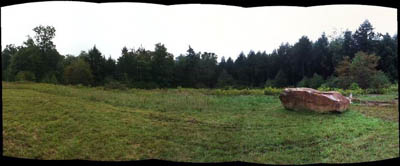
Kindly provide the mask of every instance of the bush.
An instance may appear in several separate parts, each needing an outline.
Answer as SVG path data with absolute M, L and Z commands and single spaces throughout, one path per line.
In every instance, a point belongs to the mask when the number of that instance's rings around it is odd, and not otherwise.
M 242 90 L 248 88 L 244 85 L 238 84 L 236 84 L 232 87 L 235 89 Z
M 319 75 L 315 73 L 314 74 L 312 78 L 304 77 L 303 78 L 297 85 L 297 87 L 306 87 L 316 89 L 321 86 L 324 82 L 324 79 Z
M 367 94 L 385 94 L 386 93 L 385 89 L 381 88 L 382 89 L 369 88 L 365 90 Z
M 17 80 L 15 81 L 35 81 L 36 79 L 35 74 L 33 72 L 29 71 L 22 71 L 18 72 L 15 79 Z
M 275 81 L 271 79 L 268 79 L 265 84 L 264 87 L 275 87 Z
M 313 76 L 310 80 L 309 78 L 308 86 L 311 88 L 316 89 L 321 86 L 324 82 L 324 81 L 323 77 L 315 73 L 314 74 Z
M 195 86 L 196 89 L 203 89 L 208 87 L 203 83 L 196 83 Z
M 104 78 L 104 82 L 105 84 L 117 82 L 116 81 L 112 76 L 107 76 Z M 119 82 L 118 81 L 118 83 L 119 83 Z
M 54 73 L 50 73 L 52 74 L 47 74 L 43 77 L 42 82 L 46 83 L 57 84 L 58 82 L 58 81 Z
M 148 82 L 145 87 L 145 89 L 156 89 L 161 87 L 155 82 Z
M 206 94 L 207 95 L 225 95 L 229 96 L 246 95 L 263 95 L 263 91 L 259 89 L 242 89 L 244 90 L 233 89 L 225 90 L 221 89 L 217 89 L 215 90 L 207 90 L 202 92 Z
M 8 70 L 6 70 L 1 73 L 3 74 L 2 77 L 4 81 L 14 81 L 15 79 L 15 75 L 14 75 Z
M 297 87 L 309 87 L 309 85 L 310 79 L 307 77 L 303 77 L 303 78 L 299 83 L 298 81 Z
M 330 91 L 333 89 L 331 88 L 328 86 L 327 86 L 326 82 L 325 84 L 323 84 L 316 90 L 323 91 Z
M 357 83 L 352 83 L 349 88 L 351 90 L 359 90 L 362 88 L 359 87 Z
M 155 89 L 159 88 L 158 84 L 154 82 L 150 82 L 138 81 L 139 82 L 135 82 L 131 84 L 130 83 L 130 88 L 145 89 Z
M 126 85 L 121 83 L 117 81 L 111 81 L 109 82 L 104 85 L 104 89 L 106 90 L 111 89 L 115 89 L 124 90 L 128 89 Z
M 320 91 L 336 91 L 340 93 L 345 96 L 349 96 L 350 94 L 357 95 L 365 94 L 366 92 L 366 91 L 360 88 L 359 88 L 357 84 L 352 85 L 353 87 L 353 89 L 349 89 L 345 90 L 340 88 L 331 88 L 327 86 L 325 85 L 327 84 L 325 84 L 321 85 L 318 89 Z
M 75 61 L 71 64 L 65 68 L 64 73 L 64 77 L 65 83 L 74 85 L 79 84 L 88 85 L 92 82 L 93 78 L 93 77 L 89 64 L 87 64 L 84 60 L 80 59 L 76 61 Z
M 231 86 L 225 86 L 220 89 L 227 90 L 233 89 L 233 87 Z
M 271 87 L 268 87 L 264 88 L 264 95 L 279 95 L 283 90 L 284 89 L 280 89 Z
M 398 84 L 396 83 L 394 84 L 393 84 L 386 88 L 384 88 L 385 93 L 398 93 Z
M 328 78 L 325 83 L 321 85 L 322 87 L 322 85 L 326 87 L 333 88 L 337 88 L 339 87 L 339 83 L 340 81 L 338 77 L 332 76 Z
M 283 70 L 279 70 L 279 71 L 275 77 L 274 82 L 274 84 L 275 82 L 274 87 L 280 87 L 278 88 L 284 87 L 288 85 L 287 75 Z
M 375 89 L 379 89 L 388 88 L 390 84 L 389 78 L 381 71 L 378 71 L 377 73 L 372 76 L 370 82 L 370 86 L 368 87 Z

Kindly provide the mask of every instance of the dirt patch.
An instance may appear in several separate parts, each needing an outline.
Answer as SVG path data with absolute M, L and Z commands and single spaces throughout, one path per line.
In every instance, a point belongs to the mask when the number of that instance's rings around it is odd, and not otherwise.
M 385 120 L 396 122 L 399 122 L 399 117 L 398 104 L 392 104 L 383 106 L 375 105 L 364 105 L 360 104 L 362 105 L 351 105 L 350 108 L 351 109 L 359 112 L 365 115 L 366 116 L 378 118 Z
M 353 104 L 354 103 L 367 106 L 377 106 L 388 107 L 392 107 L 398 105 L 398 101 L 397 98 L 391 101 L 372 101 L 362 100 L 355 98 L 354 98 L 351 100 Z

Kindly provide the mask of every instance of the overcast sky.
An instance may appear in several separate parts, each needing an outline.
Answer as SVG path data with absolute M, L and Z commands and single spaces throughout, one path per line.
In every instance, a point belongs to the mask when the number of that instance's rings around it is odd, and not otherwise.
M 154 45 L 160 42 L 164 44 L 170 53 L 176 57 L 180 54 L 186 54 L 189 44 L 197 52 L 213 52 L 217 54 L 219 59 L 223 56 L 235 59 L 242 51 L 247 54 L 250 50 L 271 52 L 279 47 L 280 43 L 287 42 L 294 44 L 303 35 L 308 36 L 312 41 L 316 41 L 324 31 L 328 35 L 348 29 L 354 32 L 365 19 L 369 20 L 375 29 L 375 32 L 388 33 L 393 36 L 397 32 L 397 9 L 377 6 L 355 5 L 334 5 L 307 7 L 268 6 L 264 7 L 248 8 L 220 5 L 202 5 L 198 4 L 166 6 L 162 5 L 139 3 L 104 3 L 100 4 L 83 2 L 38 2 L 1 7 L 2 49 L 7 44 L 21 45 L 27 39 L 27 35 L 34 36 L 33 28 L 39 25 L 53 25 L 57 31 L 54 40 L 57 50 L 64 55 L 68 54 L 77 55 L 83 50 L 87 51 L 95 45 L 106 57 L 111 56 L 116 60 L 121 54 L 121 50 L 123 46 L 136 49 L 141 46 L 149 50 L 154 50 Z

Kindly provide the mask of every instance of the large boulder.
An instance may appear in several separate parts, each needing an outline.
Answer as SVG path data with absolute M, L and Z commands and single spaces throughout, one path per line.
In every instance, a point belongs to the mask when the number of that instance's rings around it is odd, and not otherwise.
M 295 110 L 309 110 L 321 113 L 334 112 L 342 112 L 348 109 L 350 103 L 349 99 L 339 93 L 335 91 L 323 92 L 314 89 L 308 88 L 285 88 L 285 90 L 281 93 L 279 97 L 283 105 L 286 109 Z

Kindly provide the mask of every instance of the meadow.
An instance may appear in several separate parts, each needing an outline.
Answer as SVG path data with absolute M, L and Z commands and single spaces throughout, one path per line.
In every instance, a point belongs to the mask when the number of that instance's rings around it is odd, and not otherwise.
M 320 114 L 306 111 L 300 112 L 285 110 L 281 104 L 277 95 L 265 95 L 263 90 L 249 90 L 245 93 L 235 90 L 183 89 L 185 88 L 144 90 L 139 89 L 113 90 L 106 90 L 102 87 L 69 86 L 26 82 L 2 82 L 3 118 L 3 156 L 48 160 L 55 159 L 78 159 L 102 161 L 117 161 L 155 159 L 183 162 L 217 162 L 238 161 L 271 164 L 345 163 L 363 162 L 380 160 L 399 157 L 399 133 L 398 104 L 383 107 L 352 104 L 347 112 L 339 114 Z M 392 100 L 398 96 L 398 92 L 381 95 L 361 95 L 356 97 L 364 99 Z

